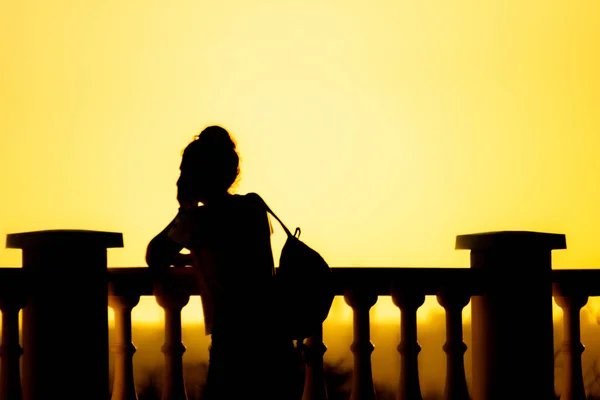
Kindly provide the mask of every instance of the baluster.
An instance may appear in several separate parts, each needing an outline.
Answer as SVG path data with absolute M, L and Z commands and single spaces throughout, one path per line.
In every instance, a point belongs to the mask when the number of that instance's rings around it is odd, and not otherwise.
M 563 311 L 564 339 L 563 346 L 563 356 L 565 361 L 564 376 L 564 387 L 561 395 L 560 400 L 586 400 L 582 370 L 582 361 L 581 356 L 585 348 L 581 342 L 580 333 L 580 310 L 588 302 L 588 296 L 580 295 L 573 295 L 571 296 L 555 296 L 556 303 L 560 306 Z
M 357 288 L 353 288 L 346 291 L 344 298 L 346 302 L 353 310 L 353 328 L 354 340 L 351 346 L 351 350 L 354 355 L 354 364 L 352 382 L 351 400 L 373 400 L 376 398 L 373 383 L 371 357 L 374 347 L 370 340 L 370 324 L 369 311 L 377 302 L 377 295 L 367 290 L 362 290 Z
M 133 370 L 133 357 L 136 349 L 132 341 L 132 322 L 131 317 L 133 308 L 139 303 L 140 295 L 115 295 L 113 284 L 109 285 L 109 306 L 114 310 L 115 328 L 115 343 L 112 348 L 114 356 L 114 375 L 112 395 L 111 400 L 137 400 Z
M 21 298 L 21 294 L 5 293 L 0 293 L 0 309 L 2 312 L 2 338 L 0 348 L 0 400 L 22 400 L 22 395 L 20 369 L 20 357 L 24 353 L 19 343 L 19 313 L 25 304 L 25 300 Z
M 447 358 L 446 377 L 444 396 L 444 400 L 469 400 L 469 396 L 466 381 L 464 363 L 464 357 L 467 347 L 463 340 L 462 317 L 462 310 L 470 302 L 470 295 L 451 291 L 441 291 L 437 296 L 438 303 L 445 309 L 446 323 L 446 343 L 442 346 Z
M 315 335 L 307 339 L 304 350 L 304 356 L 306 360 L 306 374 L 302 400 L 328 400 L 327 392 L 325 384 L 323 361 L 323 357 L 327 349 L 327 348 L 323 342 L 322 329 Z
M 397 400 L 422 400 L 422 396 L 420 387 L 418 367 L 418 355 L 421 349 L 417 339 L 417 310 L 424 302 L 425 298 L 424 294 L 413 289 L 405 287 L 398 287 L 396 286 L 392 288 L 392 298 L 395 305 L 400 308 L 401 314 L 401 340 L 398 348 L 401 358 L 401 368 Z
M 184 306 L 188 304 L 189 296 L 188 292 L 176 287 L 170 287 L 169 282 L 163 282 L 155 286 L 155 295 L 157 303 L 164 309 L 165 321 L 165 342 L 162 347 L 161 350 L 165 356 L 165 370 L 162 400 L 187 400 L 187 395 L 184 382 L 183 373 L 183 362 L 182 357 L 186 350 L 182 340 L 181 311 Z

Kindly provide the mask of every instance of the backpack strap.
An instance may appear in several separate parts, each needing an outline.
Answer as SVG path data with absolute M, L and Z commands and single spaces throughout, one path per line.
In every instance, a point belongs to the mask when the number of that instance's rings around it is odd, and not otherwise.
M 288 228 L 285 225 L 270 208 L 262 198 L 261 196 L 256 193 L 248 193 L 249 196 L 256 198 L 265 209 L 265 210 L 273 216 L 280 224 L 284 230 L 288 237 L 295 236 L 296 236 L 297 233 L 299 238 L 300 228 L 296 228 L 294 235 L 292 235 Z M 273 265 L 272 272 L 272 276 L 275 277 L 276 275 L 275 267 Z
M 265 208 L 268 213 L 269 213 L 277 220 L 284 230 L 288 237 L 290 236 L 299 237 L 301 232 L 300 228 L 296 228 L 296 229 L 293 235 L 291 232 L 279 218 L 270 208 L 262 198 L 261 196 L 256 193 L 249 193 L 247 194 L 257 198 Z

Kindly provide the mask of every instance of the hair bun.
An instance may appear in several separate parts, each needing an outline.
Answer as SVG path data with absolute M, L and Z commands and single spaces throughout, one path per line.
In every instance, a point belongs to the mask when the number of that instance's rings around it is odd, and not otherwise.
M 202 131 L 198 136 L 198 140 L 201 145 L 207 149 L 220 150 L 234 150 L 236 147 L 234 142 L 229 134 L 227 130 L 219 126 L 209 126 Z
M 192 172 L 197 185 L 205 190 L 216 191 L 228 190 L 236 180 L 239 174 L 239 156 L 237 152 L 235 142 L 227 130 L 219 126 L 209 126 L 202 131 L 183 151 L 180 169 Z

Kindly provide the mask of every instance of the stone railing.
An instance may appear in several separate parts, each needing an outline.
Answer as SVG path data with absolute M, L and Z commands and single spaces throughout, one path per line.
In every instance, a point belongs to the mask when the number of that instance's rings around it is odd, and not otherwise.
M 457 236 L 456 248 L 471 250 L 471 268 L 333 268 L 336 294 L 343 296 L 353 311 L 353 342 L 351 348 L 354 358 L 351 400 L 375 399 L 372 375 L 369 310 L 375 305 L 379 296 L 391 296 L 400 316 L 400 370 L 397 400 L 418 400 L 422 399 L 418 370 L 417 311 L 428 295 L 435 295 L 446 313 L 446 342 L 443 348 L 447 359 L 444 398 L 448 400 L 529 399 L 554 399 L 554 353 L 552 319 L 552 294 L 564 312 L 565 337 L 564 350 L 565 361 L 563 399 L 585 400 L 582 372 L 579 311 L 589 296 L 600 295 L 593 283 L 600 279 L 600 270 L 551 270 L 551 250 L 567 248 L 564 235 L 523 232 L 495 232 Z M 0 307 L 2 314 L 0 400 L 34 400 L 50 398 L 73 399 L 106 399 L 108 395 L 108 305 L 114 310 L 115 324 L 113 400 L 136 399 L 133 370 L 135 348 L 132 342 L 131 313 L 142 295 L 154 295 L 165 313 L 165 372 L 162 400 L 186 399 L 182 369 L 182 358 L 185 351 L 181 333 L 181 311 L 191 296 L 200 294 L 191 268 L 172 268 L 158 280 L 147 268 L 107 268 L 106 248 L 122 246 L 122 234 L 85 231 L 44 231 L 7 235 L 7 247 L 23 249 L 23 268 L 0 268 Z M 307 340 L 304 400 L 326 400 L 322 357 L 327 350 L 321 334 Z M 472 303 L 472 394 L 468 393 L 464 365 L 465 346 L 462 330 L 462 311 L 471 299 Z M 22 347 L 19 343 L 19 312 L 23 308 Z M 18 367 L 21 359 L 23 377 Z

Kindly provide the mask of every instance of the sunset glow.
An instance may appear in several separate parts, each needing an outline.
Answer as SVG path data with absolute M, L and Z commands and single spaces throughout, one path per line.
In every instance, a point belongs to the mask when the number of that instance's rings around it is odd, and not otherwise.
M 600 45 L 600 2 L 503 1 L 311 0 L 295 1 L 267 0 L 179 1 L 175 5 L 149 0 L 93 1 L 0 1 L 0 133 L 0 234 L 45 229 L 84 229 L 123 232 L 126 247 L 109 251 L 109 266 L 143 266 L 146 243 L 172 219 L 176 212 L 175 188 L 181 151 L 205 125 L 221 124 L 235 135 L 242 158 L 242 178 L 236 192 L 258 191 L 288 225 L 302 227 L 302 238 L 324 256 L 331 266 L 388 266 L 469 267 L 469 252 L 453 250 L 456 234 L 496 230 L 529 230 L 565 233 L 569 250 L 554 251 L 553 268 L 600 268 Z M 134 321 L 160 321 L 163 312 L 149 297 L 134 310 Z M 399 318 L 399 310 L 386 298 L 371 311 L 375 322 Z M 0 266 L 21 266 L 20 251 L 1 249 Z M 200 301 L 193 298 L 184 311 L 184 322 L 201 321 Z M 440 309 L 432 297 L 418 313 L 422 322 Z M 276 258 L 284 240 L 278 226 L 273 241 Z M 343 305 L 332 318 L 349 318 L 350 309 Z M 598 303 L 590 302 L 589 309 L 600 310 Z

